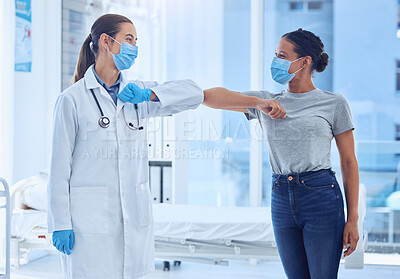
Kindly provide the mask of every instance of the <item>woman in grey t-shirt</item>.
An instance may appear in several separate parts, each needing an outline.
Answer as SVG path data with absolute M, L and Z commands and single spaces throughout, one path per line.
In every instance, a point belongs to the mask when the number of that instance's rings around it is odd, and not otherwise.
M 354 150 L 353 123 L 350 108 L 345 98 L 341 95 L 328 92 L 315 87 L 312 80 L 313 71 L 322 72 L 328 64 L 328 56 L 324 51 L 324 46 L 319 37 L 308 31 L 300 29 L 283 35 L 277 46 L 276 55 L 271 65 L 272 78 L 279 83 L 288 85 L 288 89 L 276 95 L 266 91 L 233 92 L 223 88 L 214 88 L 205 90 L 204 104 L 209 107 L 244 112 L 249 120 L 258 119 L 266 138 L 273 175 L 271 208 L 274 231 L 278 249 L 287 278 L 337 278 L 342 249 L 346 249 L 344 253 L 345 258 L 355 250 L 359 237 L 357 228 L 359 179 L 358 165 Z M 339 153 L 348 213 L 345 222 L 343 197 L 334 172 L 331 168 L 331 140 L 335 138 Z

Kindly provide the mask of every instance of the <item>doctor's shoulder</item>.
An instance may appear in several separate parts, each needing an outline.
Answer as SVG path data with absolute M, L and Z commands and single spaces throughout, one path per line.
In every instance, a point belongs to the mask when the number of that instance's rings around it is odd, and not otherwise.
M 75 110 L 77 101 L 83 93 L 85 93 L 86 88 L 84 84 L 84 79 L 81 79 L 67 88 L 58 95 L 55 105 L 55 110 L 60 107 L 67 108 L 72 106 Z
M 78 81 L 74 83 L 70 86 L 60 93 L 59 97 L 64 96 L 69 96 L 72 98 L 78 97 L 78 96 L 82 95 L 82 93 L 86 92 L 86 87 L 84 79 L 83 78 Z

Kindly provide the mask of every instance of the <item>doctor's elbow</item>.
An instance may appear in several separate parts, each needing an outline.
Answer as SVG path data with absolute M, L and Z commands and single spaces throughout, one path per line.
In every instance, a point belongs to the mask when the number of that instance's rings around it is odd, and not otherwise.
M 203 91 L 201 90 L 200 92 L 198 101 L 199 105 L 204 103 L 205 97 L 205 95 Z

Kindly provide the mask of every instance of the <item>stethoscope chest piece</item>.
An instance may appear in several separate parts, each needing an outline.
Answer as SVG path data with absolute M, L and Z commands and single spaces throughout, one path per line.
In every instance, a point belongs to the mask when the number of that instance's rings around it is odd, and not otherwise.
M 102 116 L 99 120 L 98 122 L 100 126 L 100 127 L 104 128 L 108 128 L 110 124 L 110 121 L 108 117 L 104 116 Z
M 103 128 L 108 128 L 110 124 L 110 119 L 104 115 L 103 111 L 97 99 L 93 90 L 94 89 L 90 89 L 90 90 L 95 101 L 101 114 L 101 116 L 98 121 L 99 126 Z M 145 129 L 141 126 L 139 121 L 138 106 L 137 104 L 134 104 L 135 109 L 136 113 L 137 121 L 137 126 L 134 126 L 132 122 L 127 123 L 125 116 L 125 106 L 122 107 L 123 117 L 126 124 L 129 129 L 134 130 L 141 130 Z

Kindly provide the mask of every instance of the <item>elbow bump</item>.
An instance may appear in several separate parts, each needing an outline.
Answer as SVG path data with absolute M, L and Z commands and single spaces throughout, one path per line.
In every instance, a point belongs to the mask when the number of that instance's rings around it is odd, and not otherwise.
M 202 92 L 199 96 L 199 104 L 205 103 L 206 99 L 205 98 L 205 94 L 203 92 L 202 90 Z

